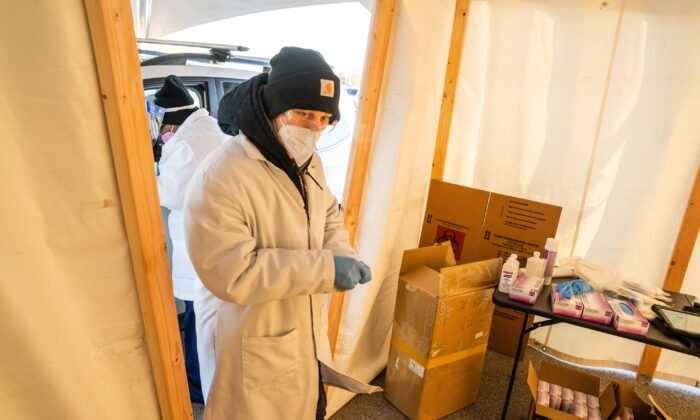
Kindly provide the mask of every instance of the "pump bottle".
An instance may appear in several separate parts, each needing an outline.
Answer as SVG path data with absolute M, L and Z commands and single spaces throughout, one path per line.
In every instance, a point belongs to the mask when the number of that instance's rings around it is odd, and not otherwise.
M 544 285 L 550 285 L 558 252 L 559 246 L 559 240 L 552 238 L 547 238 L 544 251 L 545 266 L 544 275 Z
M 507 261 L 503 265 L 501 272 L 498 288 L 499 291 L 505 293 L 510 293 L 511 284 L 514 282 L 518 275 L 519 265 L 517 258 L 517 254 L 511 254 Z

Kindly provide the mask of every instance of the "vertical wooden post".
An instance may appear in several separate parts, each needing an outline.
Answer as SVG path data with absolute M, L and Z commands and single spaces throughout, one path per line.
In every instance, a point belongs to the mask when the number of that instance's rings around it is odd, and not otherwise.
M 697 170 L 696 175 L 682 222 L 679 231 L 663 285 L 664 289 L 677 292 L 681 289 L 687 268 L 690 261 L 700 228 L 700 165 Z M 656 370 L 661 351 L 658 347 L 646 345 L 640 360 L 637 375 L 637 380 L 647 380 L 652 378 Z
M 140 69 L 129 0 L 84 0 L 100 85 L 122 207 L 144 325 L 147 345 L 151 360 L 162 419 L 192 419 L 192 413 L 187 386 L 182 350 L 165 247 L 150 145 Z
M 352 165 L 349 171 L 349 182 L 346 183 L 347 187 L 344 223 L 348 231 L 350 243 L 354 246 L 365 186 L 370 155 L 373 141 L 378 107 L 383 83 L 386 60 L 389 54 L 389 48 L 395 14 L 396 0 L 376 0 L 370 24 L 370 32 L 367 43 L 361 87 L 359 93 L 358 116 L 356 120 L 351 156 Z M 340 292 L 334 292 L 331 296 L 329 311 L 329 337 L 331 350 L 334 354 L 338 334 L 338 330 L 343 307 L 345 294 Z
M 435 145 L 431 179 L 442 180 L 444 173 L 445 162 L 451 127 L 453 113 L 454 101 L 461 64 L 462 54 L 468 21 L 469 12 L 471 0 L 456 0 L 451 38 L 440 113 L 439 118 L 437 135 Z

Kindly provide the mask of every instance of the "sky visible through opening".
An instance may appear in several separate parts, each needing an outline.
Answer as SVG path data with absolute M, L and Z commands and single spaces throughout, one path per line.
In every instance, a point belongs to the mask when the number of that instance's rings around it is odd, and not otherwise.
M 302 7 L 277 10 L 235 17 L 192 27 L 167 35 L 164 39 L 196 42 L 241 45 L 251 48 L 245 55 L 269 58 L 279 51 L 282 46 L 296 46 L 315 49 L 322 53 L 326 60 L 349 86 L 359 87 L 370 20 L 370 12 L 359 2 L 342 3 Z

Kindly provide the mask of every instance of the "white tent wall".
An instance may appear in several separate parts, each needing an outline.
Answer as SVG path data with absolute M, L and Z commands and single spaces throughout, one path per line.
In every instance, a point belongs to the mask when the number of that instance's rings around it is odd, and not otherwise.
M 3 418 L 129 419 L 161 417 L 153 373 L 144 338 L 144 332 L 106 124 L 84 3 L 79 0 L 40 3 L 13 1 L 0 3 L 0 78 L 3 151 L 0 155 L 0 209 L 2 238 L 0 257 L 0 315 L 0 358 L 4 361 L 0 366 L 0 396 Z
M 420 226 L 430 175 L 435 136 L 437 129 L 455 2 L 450 0 L 438 1 L 398 0 L 390 53 L 387 62 L 374 142 L 357 239 L 357 248 L 361 258 L 369 263 L 373 271 L 373 281 L 363 287 L 352 291 L 346 299 L 338 337 L 335 358 L 337 365 L 359 378 L 371 380 L 386 367 L 396 294 L 397 281 L 403 250 L 416 247 L 418 243 Z M 328 414 L 334 413 L 351 398 L 354 394 L 330 387 Z
M 591 260 L 606 262 L 630 278 L 649 285 L 662 285 L 700 159 L 700 132 L 697 124 L 700 102 L 700 4 L 696 1 L 611 1 L 502 0 L 472 2 L 444 177 L 446 181 L 563 206 L 557 237 L 563 240 L 559 258 L 574 254 Z M 638 364 L 644 345 L 563 324 L 536 331 L 532 337 L 575 360 L 634 369 Z M 665 350 L 657 369 L 662 375 L 695 384 L 700 378 L 700 360 Z M 681 291 L 700 296 L 700 252 L 697 245 Z

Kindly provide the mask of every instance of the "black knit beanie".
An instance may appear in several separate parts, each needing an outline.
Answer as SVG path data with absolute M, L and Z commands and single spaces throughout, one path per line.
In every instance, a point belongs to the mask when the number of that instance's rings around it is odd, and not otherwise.
M 262 100 L 267 116 L 271 119 L 290 109 L 300 109 L 322 111 L 333 115 L 333 121 L 337 121 L 340 117 L 339 107 L 340 87 L 340 81 L 320 53 L 314 50 L 295 47 L 283 47 L 280 52 L 271 58 L 270 63 L 271 69 L 269 73 L 267 84 L 262 87 Z
M 167 76 L 161 89 L 156 92 L 154 103 L 159 106 L 165 108 L 165 113 L 162 124 L 182 125 L 186 118 L 198 109 L 194 104 L 194 102 L 183 83 L 175 74 Z

